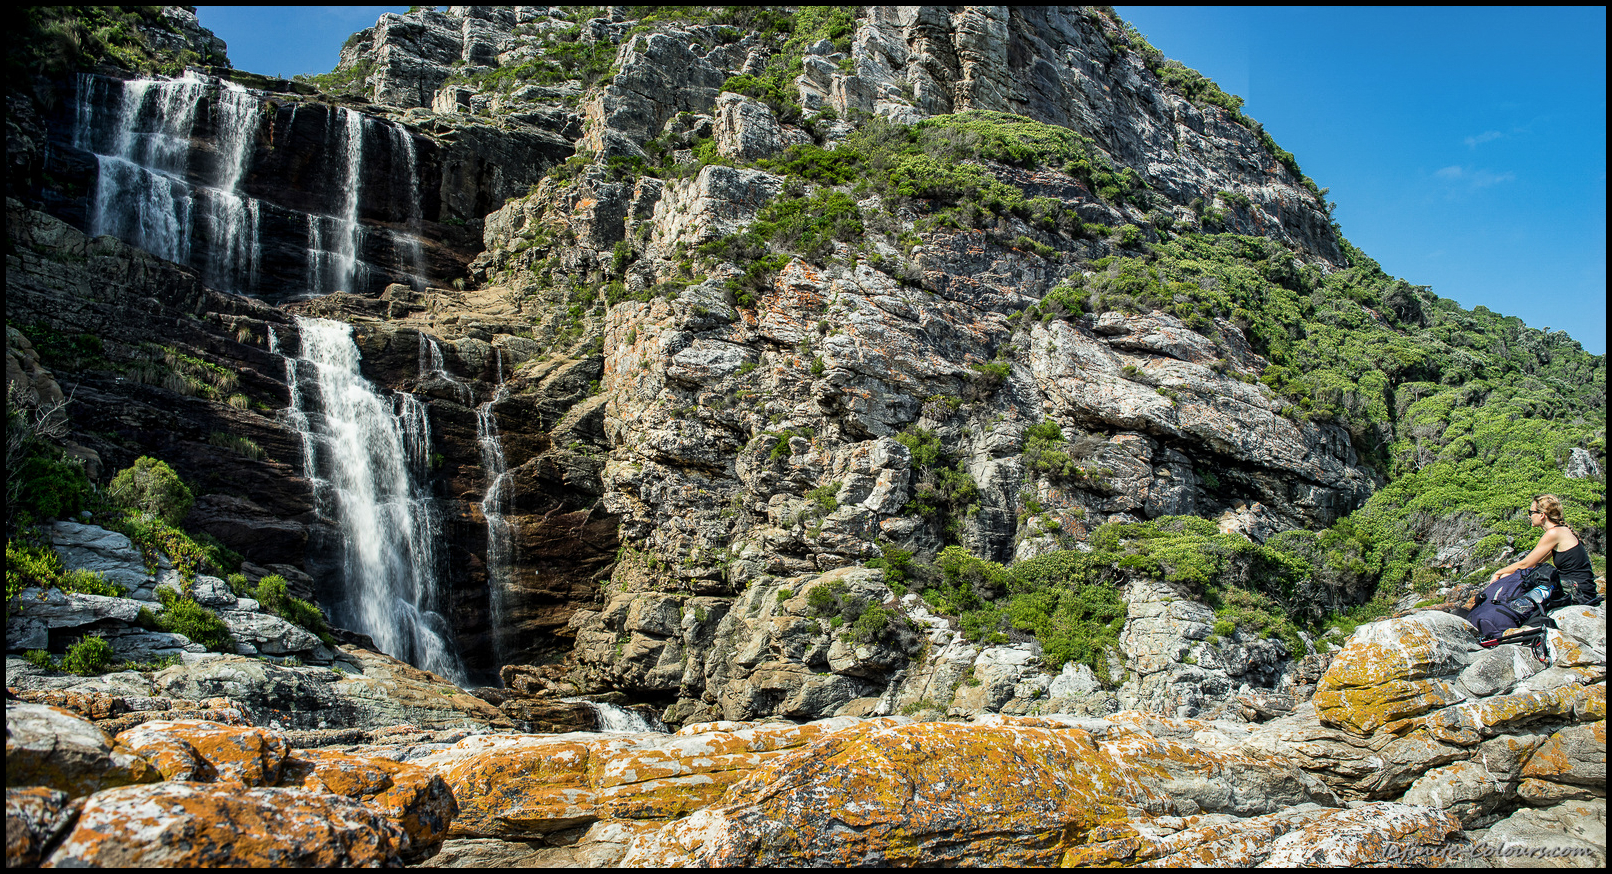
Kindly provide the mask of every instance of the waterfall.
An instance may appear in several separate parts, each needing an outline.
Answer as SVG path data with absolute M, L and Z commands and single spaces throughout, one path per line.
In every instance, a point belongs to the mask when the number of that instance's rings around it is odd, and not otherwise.
M 597 717 L 597 730 L 601 732 L 629 732 L 633 733 L 650 732 L 666 733 L 668 729 L 658 720 L 618 706 L 594 701 L 583 701 L 592 707 Z M 561 699 L 567 701 L 576 701 L 580 699 Z
M 505 517 L 508 513 L 510 477 L 500 441 L 496 417 L 492 408 L 507 395 L 500 351 L 495 347 L 493 352 L 497 365 L 497 386 L 492 397 L 477 407 L 478 439 L 483 467 L 488 483 L 482 502 L 482 510 L 487 526 L 487 551 L 486 560 L 491 618 L 495 632 L 493 640 L 501 663 L 504 655 L 497 643 L 502 639 L 496 630 L 508 629 L 507 589 L 512 581 L 513 537 L 512 527 Z
M 337 187 L 342 193 L 341 212 L 337 215 L 308 215 L 308 287 L 312 294 L 323 295 L 339 291 L 359 293 L 365 289 L 365 271 L 359 255 L 363 237 L 359 221 L 363 162 L 364 116 L 347 108 L 339 108 L 341 124 L 327 124 L 325 135 L 325 154 L 333 156 L 341 153 L 343 174 Z
M 408 172 L 408 191 L 416 193 L 409 200 L 409 214 L 407 218 L 408 233 L 401 235 L 393 234 L 394 247 L 398 249 L 399 261 L 409 265 L 411 277 L 410 285 L 416 290 L 423 290 L 425 273 L 422 247 L 420 241 L 422 219 L 418 194 L 419 188 L 416 151 L 411 133 L 400 124 L 392 123 L 387 126 L 395 148 L 393 159 L 395 163 L 400 153 Z
M 218 172 L 218 185 L 210 194 L 213 206 L 206 214 L 211 224 L 207 237 L 211 243 L 206 279 L 212 286 L 227 289 L 252 289 L 257 285 L 259 262 L 259 202 L 240 193 L 240 185 L 249 163 L 257 135 L 261 105 L 256 96 L 243 87 L 226 81 L 221 83 L 222 88 L 215 103 L 217 136 L 221 161 Z
M 279 101 L 225 80 L 187 71 L 178 79 L 144 78 L 125 81 L 92 74 L 78 76 L 71 143 L 94 157 L 97 170 L 86 222 L 91 235 L 109 234 L 167 260 L 195 268 L 209 286 L 230 292 L 275 297 L 343 291 L 364 294 L 391 275 L 419 290 L 426 286 L 419 162 L 413 132 L 398 122 L 377 120 L 345 107 L 321 107 L 325 121 L 323 146 L 308 158 L 327 175 L 291 183 L 311 186 L 326 205 L 317 214 L 266 203 L 243 192 L 266 115 L 272 116 Z M 360 218 L 377 207 L 389 225 L 390 261 L 383 270 L 365 261 L 367 229 Z M 272 252 L 288 248 L 305 252 L 288 263 L 290 276 Z M 366 193 L 364 176 L 396 180 Z M 384 157 L 376 154 L 376 124 L 385 127 Z M 296 132 L 299 106 L 293 102 L 287 132 Z M 399 191 L 407 192 L 401 203 L 379 203 Z M 269 257 L 264 257 L 265 234 L 272 234 Z
M 345 593 L 333 607 L 338 623 L 371 636 L 382 651 L 461 684 L 467 681 L 444 610 L 435 545 L 441 538 L 440 523 L 425 487 L 429 465 L 430 431 L 424 403 L 406 392 L 384 399 L 359 373 L 359 352 L 346 323 L 297 316 L 302 348 L 297 358 L 286 357 L 293 406 L 286 419 L 303 438 L 305 471 L 312 481 L 320 514 L 335 521 L 341 531 Z M 270 337 L 277 350 L 278 336 Z
M 495 654 L 501 664 L 504 655 L 498 631 L 507 627 L 508 617 L 506 596 L 513 559 L 513 525 L 507 519 L 511 478 L 501 444 L 493 406 L 507 396 L 501 353 L 494 347 L 497 385 L 491 398 L 476 406 L 478 440 L 483 470 L 487 478 L 487 487 L 480 504 L 487 528 L 486 566 L 490 616 L 494 634 Z M 420 337 L 419 364 L 421 380 L 442 379 L 455 386 L 455 391 L 466 405 L 473 402 L 474 394 L 467 384 L 446 371 L 440 345 L 422 333 Z
M 110 234 L 170 261 L 200 268 L 209 284 L 231 291 L 248 291 L 257 280 L 259 204 L 239 191 L 257 134 L 262 102 L 248 89 L 188 72 L 176 80 L 137 79 L 124 82 L 85 74 L 78 76 L 73 145 L 94 155 L 99 168 L 89 215 L 91 235 Z M 211 174 L 198 174 L 192 167 L 200 108 L 209 106 L 219 164 Z M 114 108 L 111 119 L 98 118 L 95 108 L 98 96 Z

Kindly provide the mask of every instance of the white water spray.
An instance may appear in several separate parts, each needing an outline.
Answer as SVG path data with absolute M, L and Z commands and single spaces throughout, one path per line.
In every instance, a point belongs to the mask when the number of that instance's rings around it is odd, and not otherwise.
M 258 203 L 240 192 L 258 129 L 262 101 L 245 88 L 188 71 L 177 80 L 145 79 L 121 81 L 88 75 L 79 76 L 73 143 L 96 156 L 98 171 L 89 220 L 92 235 L 111 234 L 167 260 L 200 267 L 210 285 L 232 291 L 247 291 L 256 280 L 258 260 Z M 209 107 L 219 161 L 214 173 L 201 177 L 191 168 L 199 109 Z M 113 118 L 99 118 L 94 109 L 99 99 L 115 108 Z M 202 253 L 193 251 L 199 241 Z
M 429 462 L 429 425 L 424 404 L 412 395 L 398 392 L 391 401 L 381 397 L 359 372 L 359 352 L 346 323 L 300 317 L 295 318 L 301 339 L 301 354 L 287 363 L 293 403 L 287 421 L 303 435 L 306 472 L 314 484 L 321 514 L 333 519 L 341 530 L 346 597 L 333 607 L 339 622 L 371 636 L 382 651 L 461 684 L 467 681 L 463 666 L 452 644 L 452 631 L 446 619 L 435 545 L 442 536 L 431 498 L 422 488 Z
M 501 352 L 494 348 L 497 385 L 491 398 L 476 406 L 478 441 L 483 470 L 487 479 L 487 487 L 481 502 L 481 510 L 487 526 L 487 546 L 486 561 L 490 619 L 495 632 L 493 637 L 496 657 L 501 664 L 505 657 L 497 630 L 508 628 L 507 590 L 512 580 L 511 573 L 514 555 L 512 523 L 507 519 L 512 481 L 501 445 L 494 406 L 507 396 Z M 435 341 L 420 334 L 419 369 L 421 379 L 442 379 L 452 384 L 461 400 L 468 405 L 474 401 L 474 394 L 468 384 L 446 371 L 442 351 Z

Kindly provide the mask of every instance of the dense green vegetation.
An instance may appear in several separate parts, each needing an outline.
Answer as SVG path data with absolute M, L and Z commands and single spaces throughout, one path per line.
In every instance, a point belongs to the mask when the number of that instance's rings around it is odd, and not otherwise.
M 921 517 L 938 528 L 949 542 L 956 539 L 960 519 L 976 510 L 979 494 L 977 484 L 966 468 L 964 461 L 948 451 L 934 433 L 925 428 L 914 426 L 896 437 L 911 453 L 910 463 L 914 480 L 912 500 L 903 508 L 903 512 Z
M 14 23 L 7 36 L 7 81 L 14 84 L 41 71 L 55 76 L 98 64 L 109 64 L 140 72 L 176 75 L 188 64 L 223 64 L 223 57 L 203 57 L 187 50 L 174 57 L 152 48 L 141 29 L 178 31 L 161 16 L 162 6 L 24 6 L 20 20 Z
M 1211 337 L 1235 325 L 1270 362 L 1260 380 L 1288 402 L 1286 413 L 1294 418 L 1337 423 L 1348 430 L 1361 457 L 1389 478 L 1389 483 L 1353 516 L 1337 524 L 1359 534 L 1361 574 L 1392 587 L 1403 586 L 1418 565 L 1419 543 L 1437 521 L 1465 511 L 1495 536 L 1483 546 L 1491 558 L 1511 537 L 1524 549 L 1532 536 L 1522 510 L 1534 494 L 1555 493 L 1569 506 L 1569 523 L 1584 530 L 1605 530 L 1603 483 L 1592 479 L 1568 479 L 1562 471 L 1570 450 L 1579 446 L 1604 457 L 1605 358 L 1587 354 L 1564 335 L 1543 333 L 1481 307 L 1470 311 L 1383 273 L 1374 262 L 1355 252 L 1355 267 L 1323 273 L 1267 239 L 1251 237 L 1188 234 L 1148 246 L 1144 255 L 1100 260 L 1097 276 L 1072 278 L 1092 311 L 1168 311 Z M 1029 315 L 1072 318 L 1080 313 L 1050 300 Z M 1046 465 L 1063 461 L 1031 438 L 1026 445 Z

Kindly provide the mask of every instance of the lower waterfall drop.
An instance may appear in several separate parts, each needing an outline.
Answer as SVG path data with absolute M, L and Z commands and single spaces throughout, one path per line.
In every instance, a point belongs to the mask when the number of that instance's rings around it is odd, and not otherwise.
M 382 651 L 461 685 L 468 680 L 446 618 L 435 546 L 442 534 L 431 496 L 423 488 L 429 463 L 430 433 L 424 404 L 412 395 L 398 392 L 389 402 L 361 374 L 351 326 L 341 322 L 297 316 L 296 323 L 302 341 L 299 356 L 287 359 L 292 403 L 287 419 L 303 436 L 305 472 L 313 482 L 320 513 L 336 522 L 342 535 L 343 598 L 332 605 L 337 623 L 371 636 Z
M 513 540 L 510 522 L 504 517 L 508 514 L 510 477 L 499 437 L 497 421 L 492 407 L 506 396 L 501 354 L 495 347 L 493 351 L 497 364 L 497 386 L 492 397 L 477 407 L 478 439 L 488 487 L 482 501 L 482 511 L 487 523 L 487 567 L 490 610 L 494 631 L 493 639 L 499 662 L 503 664 L 504 654 L 499 632 L 509 628 L 505 591 L 509 584 L 513 555 Z
M 478 446 L 488 485 L 480 505 L 487 529 L 486 564 L 489 612 L 494 633 L 492 637 L 495 656 L 499 664 L 504 664 L 505 653 L 498 630 L 508 628 L 508 614 L 505 594 L 514 557 L 513 526 L 506 518 L 509 509 L 511 478 L 500 440 L 496 416 L 492 408 L 507 396 L 502 353 L 495 347 L 493 351 L 497 384 L 492 397 L 476 406 Z M 456 392 L 466 405 L 474 403 L 474 393 L 468 384 L 446 370 L 441 349 L 436 342 L 422 333 L 420 337 L 419 370 L 421 380 L 440 379 L 454 386 Z

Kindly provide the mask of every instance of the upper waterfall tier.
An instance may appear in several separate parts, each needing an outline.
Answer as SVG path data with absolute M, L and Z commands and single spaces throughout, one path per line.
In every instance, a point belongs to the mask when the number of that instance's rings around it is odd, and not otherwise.
M 83 191 L 86 197 L 48 198 L 48 208 L 92 234 L 109 234 L 194 270 L 212 287 L 276 302 L 340 291 L 372 297 L 394 282 L 420 288 L 458 277 L 481 246 L 479 219 L 526 183 L 521 172 L 487 173 L 495 156 L 536 176 L 569 153 L 569 148 L 512 134 L 492 144 L 475 135 L 444 143 L 391 119 L 345 107 L 253 90 L 189 70 L 183 77 L 122 79 L 82 73 L 53 140 L 47 170 L 68 190 Z

